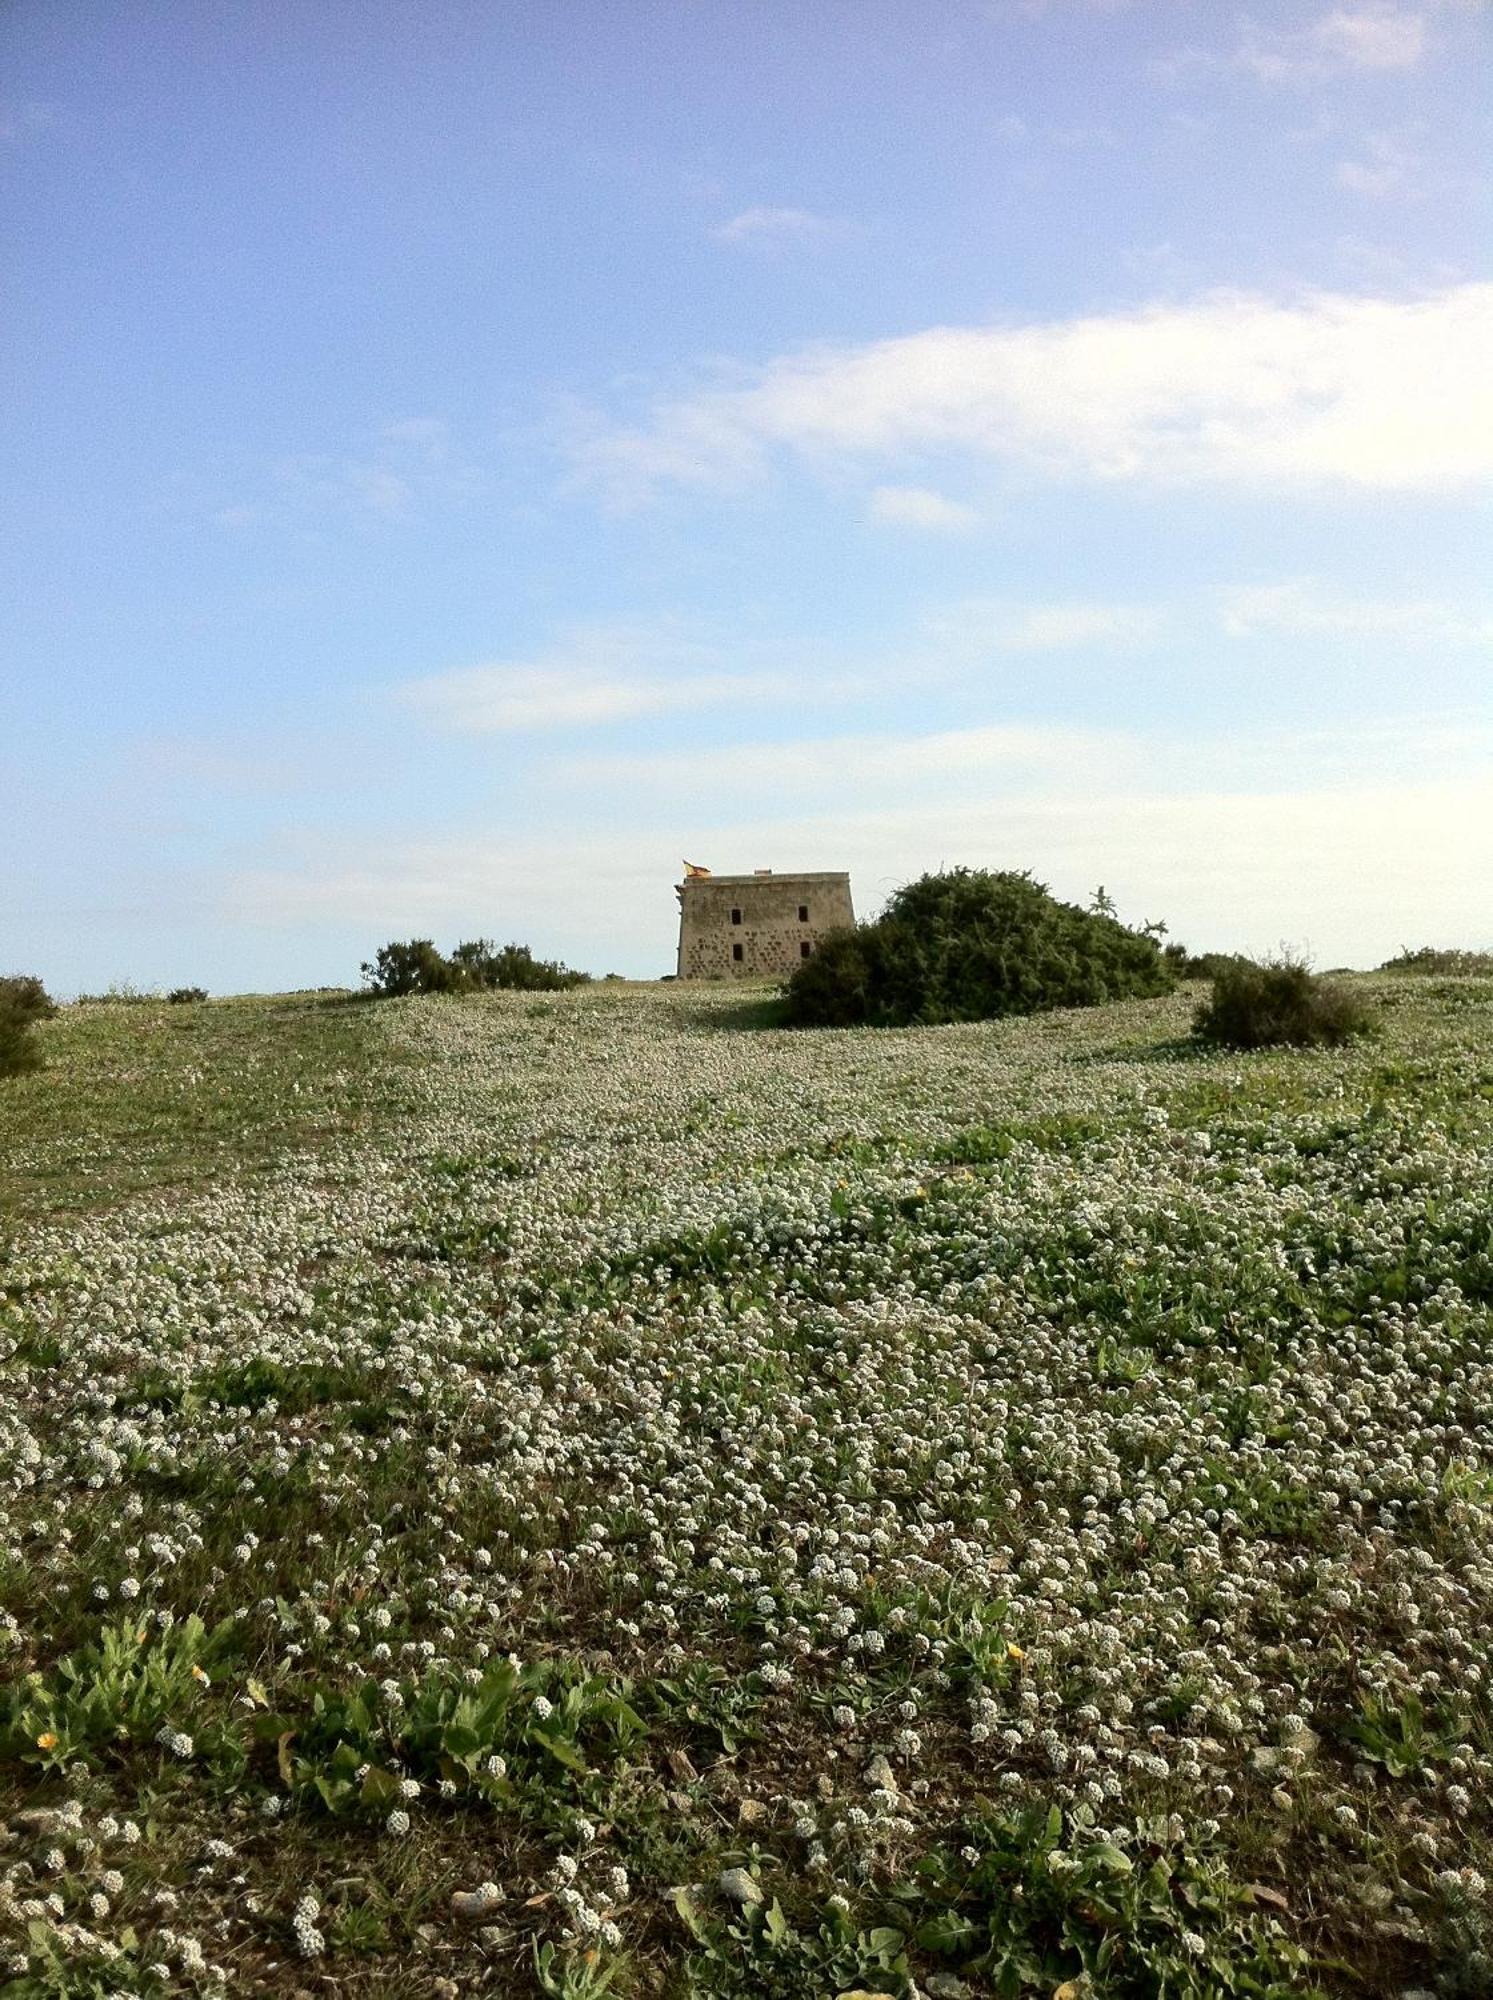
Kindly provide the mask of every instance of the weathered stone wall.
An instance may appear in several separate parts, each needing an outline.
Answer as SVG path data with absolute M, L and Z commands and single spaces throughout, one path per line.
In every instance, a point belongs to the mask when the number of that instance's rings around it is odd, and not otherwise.
M 848 873 L 839 872 L 694 877 L 677 886 L 681 909 L 678 973 L 679 978 L 763 980 L 784 978 L 827 931 L 854 923 Z

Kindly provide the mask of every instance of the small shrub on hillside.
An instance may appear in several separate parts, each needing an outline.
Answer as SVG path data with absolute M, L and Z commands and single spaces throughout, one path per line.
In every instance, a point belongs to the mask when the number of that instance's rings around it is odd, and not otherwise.
M 57 1009 L 40 979 L 31 975 L 11 975 L 0 979 L 0 1078 L 32 1072 L 41 1066 L 42 1056 L 34 1031 L 38 1021 L 55 1016 Z
M 7 1005 L 21 1018 L 33 1021 L 54 1017 L 58 1011 L 56 1003 L 47 992 L 41 979 L 33 975 L 11 975 L 0 978 L 0 1005 Z
M 899 1024 L 967 1021 L 1158 994 L 1170 990 L 1176 978 L 1158 943 L 1159 925 L 1137 932 L 1112 916 L 1107 897 L 1088 910 L 1059 901 L 1027 872 L 959 869 L 923 877 L 897 891 L 877 921 L 823 939 L 814 955 L 797 969 L 785 988 L 788 1019 L 803 1025 Z
M 190 1004 L 205 1001 L 208 997 L 207 989 L 197 986 L 186 986 L 171 990 L 167 996 L 168 1003 L 174 1005 Z
M 441 993 L 459 991 L 470 983 L 465 972 L 442 954 L 429 939 L 390 942 L 379 949 L 373 962 L 365 962 L 360 969 L 368 989 L 382 998 L 419 993 Z
M 510 943 L 499 948 L 486 938 L 459 943 L 451 955 L 451 963 L 462 971 L 470 985 L 487 990 L 553 991 L 566 989 L 589 982 L 590 975 L 572 969 L 559 962 L 537 959 L 528 946 Z
M 35 1038 L 33 1021 L 18 1014 L 11 1003 L 0 1001 L 0 1077 L 9 1077 L 34 1071 L 41 1066 L 41 1052 Z
M 143 1005 L 157 1003 L 162 997 L 159 991 L 142 990 L 127 980 L 112 983 L 104 993 L 90 994 L 80 993 L 77 997 L 79 1004 L 102 1005 Z
M 416 993 L 449 993 L 481 990 L 560 991 L 589 981 L 589 976 L 556 962 L 537 959 L 528 946 L 510 943 L 498 948 L 485 938 L 463 942 L 447 957 L 427 938 L 381 947 L 374 962 L 361 968 L 369 990 L 382 997 Z
M 1493 951 L 1427 947 L 1403 949 L 1379 968 L 1383 972 L 1434 975 L 1493 975 Z
M 1335 1046 L 1373 1030 L 1373 1014 L 1360 995 L 1344 985 L 1314 975 L 1304 961 L 1285 954 L 1276 959 L 1259 962 L 1240 958 L 1225 964 L 1214 977 L 1211 997 L 1197 1009 L 1193 1033 L 1204 1043 L 1238 1049 L 1254 1049 L 1284 1046 Z

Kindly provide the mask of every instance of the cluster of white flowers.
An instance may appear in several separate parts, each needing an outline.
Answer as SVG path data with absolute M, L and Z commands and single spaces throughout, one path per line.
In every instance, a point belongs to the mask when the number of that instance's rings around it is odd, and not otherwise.
M 301 1896 L 296 1905 L 292 1921 L 292 1929 L 297 1948 L 302 1957 L 320 1956 L 326 1950 L 326 1938 L 316 1924 L 321 1908 L 320 1900 L 315 1891 L 307 1891 Z

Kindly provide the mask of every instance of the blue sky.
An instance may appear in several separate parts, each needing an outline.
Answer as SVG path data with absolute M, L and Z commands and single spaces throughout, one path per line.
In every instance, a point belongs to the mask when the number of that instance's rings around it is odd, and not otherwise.
M 1201 0 L 763 0 L 234 4 L 13 2 L 0 23 L 0 226 L 8 275 L 0 456 L 0 771 L 13 845 L 0 893 L 0 957 L 64 990 L 193 980 L 221 990 L 355 982 L 358 962 L 391 935 L 517 937 L 594 970 L 650 975 L 671 966 L 680 857 L 718 869 L 849 867 L 862 911 L 927 866 L 1024 866 L 1079 900 L 1102 880 L 1131 919 L 1161 917 L 1195 947 L 1304 946 L 1323 963 L 1373 963 L 1406 942 L 1493 944 L 1493 650 L 1489 11 L 1471 0 L 1282 0 L 1244 10 Z

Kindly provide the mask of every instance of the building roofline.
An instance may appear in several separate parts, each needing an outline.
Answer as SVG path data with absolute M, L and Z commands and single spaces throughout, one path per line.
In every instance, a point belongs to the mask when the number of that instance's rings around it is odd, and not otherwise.
M 849 881 L 849 871 L 774 871 L 769 873 L 730 874 L 714 874 L 687 878 L 677 886 L 703 886 L 707 884 L 739 886 L 749 884 L 761 885 L 811 881 Z

